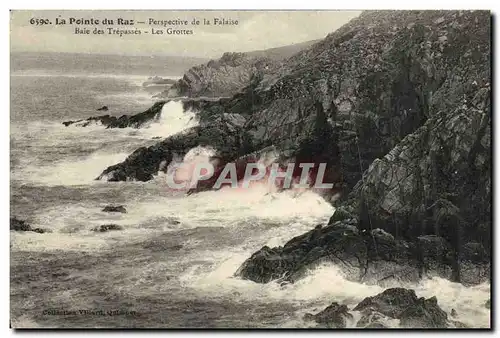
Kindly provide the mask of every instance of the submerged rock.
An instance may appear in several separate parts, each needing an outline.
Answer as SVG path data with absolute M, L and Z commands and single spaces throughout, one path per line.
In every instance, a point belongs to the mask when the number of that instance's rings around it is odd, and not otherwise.
M 105 225 L 101 225 L 92 229 L 92 231 L 99 232 L 103 232 L 114 231 L 123 230 L 123 227 L 119 225 L 115 224 L 103 224 Z
M 97 111 L 108 111 L 108 107 L 107 106 L 103 106 L 103 107 L 97 109 Z
M 492 308 L 491 307 L 491 299 L 488 299 L 485 304 L 485 307 L 488 309 Z
M 26 222 L 22 220 L 20 220 L 14 217 L 15 218 L 10 218 L 10 230 L 21 231 L 32 231 L 32 229 L 30 225 Z
M 27 221 L 20 220 L 15 217 L 11 218 L 10 219 L 10 230 L 19 231 L 25 231 L 23 232 L 29 231 L 39 233 L 44 233 L 49 232 L 51 231 L 45 229 L 39 228 L 32 228 L 31 225 L 26 222 Z
M 352 320 L 353 316 L 348 311 L 348 307 L 345 305 L 341 305 L 336 302 L 334 302 L 322 311 L 314 315 L 309 313 L 304 316 L 304 320 L 309 320 L 314 321 L 321 325 L 325 326 L 328 328 L 345 328 L 348 320 Z
M 126 208 L 122 205 L 116 205 L 118 206 L 111 205 L 107 205 L 109 206 L 105 206 L 102 210 L 104 212 L 112 212 L 127 213 L 127 212 Z

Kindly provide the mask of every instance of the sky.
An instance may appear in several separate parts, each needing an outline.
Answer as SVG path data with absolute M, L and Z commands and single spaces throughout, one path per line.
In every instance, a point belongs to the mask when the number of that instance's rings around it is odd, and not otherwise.
M 177 56 L 216 57 L 225 52 L 243 52 L 277 47 L 322 38 L 361 13 L 360 11 L 123 11 L 100 10 L 96 11 L 81 10 L 65 11 L 11 11 L 10 34 L 11 52 L 60 52 L 139 55 L 172 55 Z M 180 26 L 148 24 L 150 19 L 157 20 L 188 20 L 188 26 Z M 107 27 L 121 30 L 137 28 L 141 31 L 141 35 L 124 35 L 108 34 Z M 98 25 L 81 25 L 69 24 L 69 18 L 82 19 L 97 19 L 101 21 Z M 100 35 L 74 34 L 75 27 L 86 28 L 92 31 L 96 28 L 104 30 L 106 34 Z M 179 29 L 191 30 L 192 34 L 174 35 L 165 33 L 168 27 Z M 238 25 L 214 25 L 214 18 L 238 21 Z M 118 18 L 143 22 L 144 24 L 136 23 L 132 26 L 116 25 Z M 49 20 L 52 25 L 42 25 L 30 24 L 30 20 L 36 18 Z M 55 25 L 55 18 L 66 19 L 67 25 Z M 102 21 L 107 18 L 115 21 L 113 26 L 102 25 Z M 193 18 L 199 20 L 201 25 L 192 25 Z M 165 34 L 152 34 L 152 28 L 157 32 L 161 29 Z M 203 19 L 209 21 L 212 25 L 203 25 Z

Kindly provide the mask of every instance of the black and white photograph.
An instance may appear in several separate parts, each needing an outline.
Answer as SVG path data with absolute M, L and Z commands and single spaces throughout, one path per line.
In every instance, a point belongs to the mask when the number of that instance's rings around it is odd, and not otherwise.
M 14 329 L 176 329 L 443 330 L 492 328 L 493 192 L 492 101 L 493 13 L 486 10 L 10 10 L 10 28 L 10 139 L 9 328 Z

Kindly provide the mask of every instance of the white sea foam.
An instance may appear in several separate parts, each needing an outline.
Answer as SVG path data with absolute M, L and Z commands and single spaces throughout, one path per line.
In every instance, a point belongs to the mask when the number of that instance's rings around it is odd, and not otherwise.
M 121 162 L 136 148 L 144 145 L 140 140 L 146 140 L 152 143 L 152 137 L 167 137 L 183 131 L 198 124 L 195 113 L 190 111 L 184 112 L 181 102 L 171 101 L 164 105 L 159 119 L 152 122 L 144 128 L 123 128 L 105 129 L 97 123 L 86 127 L 70 126 L 66 127 L 59 123 L 47 122 L 38 122 L 28 123 L 25 127 L 15 126 L 13 142 L 17 142 L 21 145 L 25 144 L 32 149 L 36 149 L 35 154 L 45 154 L 48 150 L 61 149 L 60 155 L 56 157 L 51 161 L 37 161 L 37 157 L 27 156 L 19 156 L 20 167 L 12 172 L 12 180 L 24 180 L 31 183 L 51 186 L 58 185 L 72 185 L 95 184 L 94 179 L 107 167 Z M 90 154 L 78 156 L 77 150 L 84 142 L 86 149 L 95 149 L 96 151 Z M 119 141 L 130 149 L 126 151 Z
M 212 264 L 192 266 L 181 278 L 184 287 L 196 290 L 201 295 L 210 295 L 215 298 L 228 299 L 243 302 L 268 302 L 272 301 L 294 304 L 300 308 L 292 319 L 283 323 L 282 327 L 308 326 L 303 320 L 303 316 L 308 312 L 317 313 L 335 301 L 341 304 L 345 304 L 352 310 L 360 301 L 367 297 L 376 295 L 386 289 L 379 286 L 363 284 L 347 280 L 341 270 L 333 264 L 324 264 L 309 271 L 305 277 L 292 284 L 281 285 L 274 281 L 266 284 L 261 284 L 233 277 L 235 270 L 249 257 L 249 252 L 236 254 L 232 252 L 204 253 L 205 259 L 213 259 Z M 439 278 L 425 279 L 417 284 L 410 284 L 402 286 L 414 289 L 418 297 L 427 297 L 437 296 L 439 306 L 448 313 L 449 319 L 455 319 L 471 327 L 490 327 L 489 310 L 485 308 L 484 304 L 490 297 L 490 284 L 484 284 L 468 287 Z M 389 320 L 383 323 L 390 327 L 398 327 L 399 320 Z M 354 311 L 355 319 L 347 325 L 353 327 L 362 315 Z M 456 318 L 452 318 L 450 313 L 453 308 L 458 314 Z
M 182 102 L 178 101 L 169 101 L 163 107 L 159 119 L 148 125 L 148 127 L 139 129 L 139 134 L 150 137 L 167 137 L 181 132 L 185 130 L 198 125 L 198 121 L 195 112 L 191 111 L 184 111 Z
M 54 161 L 51 165 L 29 165 L 22 169 L 14 171 L 11 177 L 16 180 L 21 180 L 36 184 L 50 186 L 57 186 L 61 185 L 68 186 L 95 184 L 99 183 L 94 179 L 101 173 L 103 169 L 122 161 L 130 154 L 124 153 L 110 154 L 97 152 L 80 159 Z
M 171 273 L 173 265 L 184 270 L 175 281 L 184 292 L 195 297 L 212 298 L 217 301 L 288 304 L 298 309 L 292 316 L 281 323 L 280 327 L 306 327 L 314 324 L 302 321 L 306 312 L 318 313 L 334 301 L 347 305 L 351 309 L 366 297 L 376 295 L 384 290 L 381 286 L 361 284 L 347 280 L 341 270 L 335 265 L 326 263 L 308 271 L 304 277 L 293 284 L 280 285 L 276 282 L 261 284 L 233 277 L 236 270 L 254 252 L 264 245 L 279 246 L 311 229 L 318 223 L 324 224 L 333 211 L 332 207 L 313 192 L 307 191 L 297 195 L 293 192 L 271 193 L 261 187 L 253 187 L 243 192 L 232 189 L 205 192 L 185 197 L 149 197 L 127 203 L 128 214 L 108 214 L 100 211 L 101 205 L 75 205 L 47 210 L 36 218 L 34 225 L 53 229 L 53 234 L 14 233 L 11 241 L 13 249 L 39 251 L 51 250 L 92 251 L 112 248 L 114 244 L 137 242 L 164 232 L 200 227 L 227 228 L 235 238 L 245 238 L 240 244 L 218 247 L 210 246 L 210 240 L 183 238 L 182 245 L 189 250 L 174 262 L 159 260 L 133 268 L 129 278 L 115 287 L 126 294 L 167 296 L 172 290 L 172 285 L 163 278 Z M 439 304 L 449 315 L 453 308 L 459 314 L 456 319 L 472 327 L 489 327 L 489 310 L 484 307 L 484 303 L 490 296 L 490 284 L 467 287 L 438 278 L 432 278 L 413 285 L 402 285 L 414 289 L 419 297 L 437 296 Z M 125 230 L 115 232 L 94 234 L 90 231 L 93 226 L 107 223 L 120 224 Z M 347 324 L 354 327 L 361 314 L 354 312 L 355 318 Z M 389 320 L 384 324 L 391 327 L 398 327 L 398 320 Z M 173 217 L 181 222 L 169 222 Z
M 104 130 L 103 126 L 98 122 L 89 124 L 87 127 L 82 127 L 77 124 L 70 125 L 67 129 L 72 130 L 77 129 L 77 133 L 82 133 L 94 131 L 97 129 L 103 130 L 100 136 L 106 138 L 105 132 L 115 137 L 118 136 L 129 136 L 144 139 L 150 139 L 153 137 L 167 137 L 181 132 L 192 127 L 197 126 L 199 122 L 194 111 L 184 111 L 182 101 L 169 101 L 163 106 L 158 118 L 148 123 L 140 128 L 134 128 L 130 127 L 124 128 L 113 128 Z

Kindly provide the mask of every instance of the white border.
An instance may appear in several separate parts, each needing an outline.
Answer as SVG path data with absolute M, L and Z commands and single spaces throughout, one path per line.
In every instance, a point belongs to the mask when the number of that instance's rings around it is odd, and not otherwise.
M 9 215 L 9 142 L 9 103 L 10 99 L 9 88 L 10 83 L 9 74 L 9 14 L 8 9 L 162 9 L 299 9 L 361 10 L 366 9 L 489 9 L 498 14 L 499 1 L 467 0 L 444 1 L 422 0 L 415 2 L 408 2 L 381 0 L 375 2 L 366 0 L 342 2 L 337 3 L 317 0 L 298 1 L 292 0 L 269 1 L 261 0 L 255 0 L 244 2 L 213 0 L 209 2 L 196 0 L 184 0 L 175 2 L 167 1 L 141 1 L 123 0 L 104 5 L 102 0 L 87 0 L 83 2 L 19 0 L 7 7 L 1 13 L 2 21 L 5 25 L 1 36 L 2 44 L 5 48 L 1 56 L 2 60 L 2 81 L 3 87 L 1 93 L 4 106 L 0 114 L 1 118 L 0 124 L 1 150 L 1 182 L 0 191 L 2 200 L 0 206 L 2 220 L 6 223 Z M 3 254 L 0 259 L 2 276 L 1 280 L 2 288 L 0 306 L 0 329 L 3 337 L 13 335 L 13 331 L 8 329 L 10 306 L 8 297 L 9 293 L 9 237 L 7 224 L 3 224 L 3 233 L 1 247 Z M 149 331 L 129 332 L 130 336 L 145 337 L 153 333 Z M 273 334 L 301 336 L 309 333 L 303 331 L 295 333 L 289 332 L 273 332 Z M 34 333 L 23 334 L 35 334 L 39 337 L 49 337 L 55 333 L 42 331 Z M 494 149 L 500 149 L 499 141 L 500 137 L 497 133 L 494 139 Z M 209 337 L 218 335 L 223 332 L 203 332 L 204 336 Z M 494 210 L 500 210 L 500 200 L 495 196 Z M 495 230 L 495 244 L 499 243 L 500 230 Z M 495 81 L 494 99 L 498 97 L 498 81 Z M 495 33 L 495 47 L 494 56 L 498 51 L 498 39 Z M 500 165 L 497 161 L 498 157 L 495 153 L 494 167 L 498 170 Z M 328 334 L 341 335 L 349 333 L 336 331 Z M 70 333 L 77 335 L 86 335 L 88 331 Z M 240 335 L 244 332 L 225 332 L 231 335 Z M 101 332 L 94 335 L 98 337 L 104 336 L 108 332 Z M 371 334 L 374 332 L 364 333 L 359 331 L 354 334 Z M 496 324 L 498 317 L 498 310 L 494 317 Z M 461 334 L 458 332 L 444 332 L 450 334 Z M 496 127 L 499 118 L 494 117 Z M 433 332 L 429 334 L 435 335 L 443 333 Z M 123 334 L 122 330 L 113 334 Z M 165 334 L 178 334 L 172 331 Z M 71 334 L 65 331 L 62 336 Z M 191 332 L 183 334 L 190 335 L 196 334 Z M 498 255 L 495 255 L 495 262 L 497 262 Z M 380 334 L 391 334 L 386 331 Z

